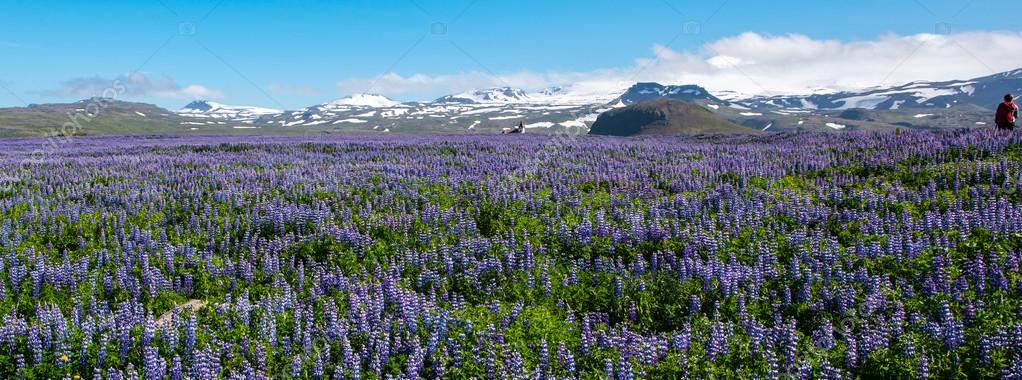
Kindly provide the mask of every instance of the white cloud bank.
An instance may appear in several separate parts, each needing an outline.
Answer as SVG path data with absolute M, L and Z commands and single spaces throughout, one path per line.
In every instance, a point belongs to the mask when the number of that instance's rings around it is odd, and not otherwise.
M 638 58 L 631 67 L 609 68 L 592 72 L 522 72 L 491 75 L 478 71 L 439 75 L 385 73 L 373 78 L 350 78 L 337 83 L 338 90 L 349 93 L 370 92 L 389 94 L 447 94 L 475 88 L 506 86 L 534 89 L 556 86 L 572 85 L 574 89 L 597 93 L 618 90 L 639 81 L 653 81 L 665 84 L 698 84 L 715 91 L 727 90 L 747 94 L 807 93 L 819 89 L 841 90 L 900 84 L 918 80 L 940 80 L 967 79 L 1022 67 L 1022 34 L 1015 32 L 991 32 L 983 31 L 951 34 L 884 35 L 873 40 L 847 41 L 817 39 L 797 34 L 774 36 L 751 32 L 706 43 L 693 51 L 676 51 L 660 45 L 652 46 L 652 57 Z
M 113 78 L 105 78 L 97 76 L 71 79 L 63 82 L 60 88 L 42 92 L 47 95 L 62 97 L 73 97 L 80 98 L 98 96 L 102 96 L 113 88 L 124 91 L 119 95 L 125 96 L 191 100 L 198 99 L 224 99 L 224 93 L 219 90 L 195 84 L 181 86 L 171 78 L 165 76 L 158 79 L 152 79 L 140 73 L 135 73 L 130 75 L 124 75 Z

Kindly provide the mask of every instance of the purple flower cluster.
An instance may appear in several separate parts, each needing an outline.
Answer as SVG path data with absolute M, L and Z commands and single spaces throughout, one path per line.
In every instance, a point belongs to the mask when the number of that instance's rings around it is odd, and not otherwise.
M 1022 207 L 1022 151 L 1019 136 L 979 130 L 904 133 L 790 134 L 762 136 L 621 139 L 526 136 L 508 141 L 477 137 L 390 137 L 82 138 L 39 162 L 20 140 L 0 140 L 0 170 L 24 170 L 11 190 L 0 194 L 0 337 L 0 378 L 218 379 L 309 378 L 325 379 L 512 378 L 528 379 L 751 378 L 968 377 L 1022 378 Z M 542 152 L 541 165 L 522 165 L 521 156 Z

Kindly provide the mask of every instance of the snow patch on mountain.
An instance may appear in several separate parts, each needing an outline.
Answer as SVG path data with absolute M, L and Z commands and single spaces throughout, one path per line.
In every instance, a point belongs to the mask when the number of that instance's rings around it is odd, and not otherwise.
M 475 104 L 512 103 L 524 103 L 529 101 L 530 97 L 524 90 L 508 87 L 500 88 L 480 89 L 442 97 L 433 102 L 436 103 Z
M 373 94 L 355 94 L 350 96 L 336 100 L 326 104 L 332 106 L 344 106 L 367 107 L 379 108 L 396 106 L 402 103 L 381 95 Z
M 855 108 L 872 109 L 876 109 L 876 106 L 888 100 L 889 97 L 882 94 L 869 94 L 871 95 L 851 96 L 834 100 L 834 103 L 842 104 L 834 109 L 844 110 Z
M 368 122 L 368 121 L 360 119 L 354 118 L 350 118 L 348 119 L 344 119 L 336 121 L 332 124 L 352 123 L 350 124 L 363 124 Z
M 560 125 L 569 128 L 585 128 L 589 126 L 583 121 L 579 120 L 569 120 L 563 122 L 557 123 Z
M 538 123 L 524 124 L 524 127 L 528 129 L 541 128 L 550 128 L 556 125 L 555 123 L 551 122 L 536 122 Z
M 380 112 L 380 116 L 384 118 L 391 118 L 403 115 L 409 112 L 411 110 L 408 108 L 397 108 L 393 109 L 388 109 Z

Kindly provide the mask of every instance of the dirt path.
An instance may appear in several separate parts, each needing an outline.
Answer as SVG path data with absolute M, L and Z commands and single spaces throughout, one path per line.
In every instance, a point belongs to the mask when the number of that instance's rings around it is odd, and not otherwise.
M 172 322 L 173 314 L 174 310 L 183 311 L 189 309 L 196 311 L 204 307 L 207 303 L 206 301 L 194 299 L 192 299 L 178 306 L 160 316 L 156 321 L 156 326 L 161 327 Z

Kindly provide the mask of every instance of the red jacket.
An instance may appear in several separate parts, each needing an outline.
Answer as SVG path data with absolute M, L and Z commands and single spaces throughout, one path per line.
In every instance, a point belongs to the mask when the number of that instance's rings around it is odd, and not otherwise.
M 998 107 L 996 114 L 995 122 L 999 124 L 1013 123 L 1016 121 L 1018 110 L 1018 106 L 1013 102 L 1002 102 Z

